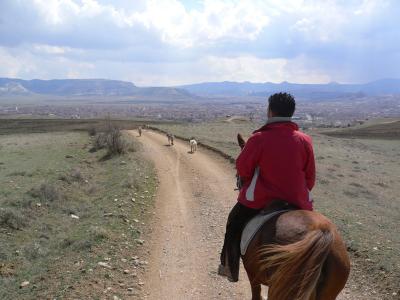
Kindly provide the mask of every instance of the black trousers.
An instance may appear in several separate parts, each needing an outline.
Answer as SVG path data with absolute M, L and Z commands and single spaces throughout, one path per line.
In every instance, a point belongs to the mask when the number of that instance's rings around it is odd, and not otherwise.
M 261 211 L 257 209 L 249 208 L 243 205 L 238 202 L 232 209 L 229 215 L 226 227 L 225 237 L 220 259 L 222 265 L 226 266 L 227 262 L 232 275 L 234 282 L 238 280 L 239 273 L 240 259 L 240 244 L 242 232 L 246 224 L 255 216 Z

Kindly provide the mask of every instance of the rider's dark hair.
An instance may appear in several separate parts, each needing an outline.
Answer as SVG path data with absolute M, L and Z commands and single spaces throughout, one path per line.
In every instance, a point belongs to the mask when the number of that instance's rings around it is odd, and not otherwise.
M 277 117 L 292 117 L 294 113 L 295 109 L 295 100 L 293 96 L 291 94 L 287 93 L 276 93 L 272 95 L 268 98 L 269 108 Z

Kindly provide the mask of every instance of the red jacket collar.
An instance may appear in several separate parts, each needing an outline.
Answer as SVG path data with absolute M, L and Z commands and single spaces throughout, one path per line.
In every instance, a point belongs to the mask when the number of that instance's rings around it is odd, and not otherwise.
M 296 131 L 300 128 L 298 126 L 296 123 L 289 121 L 284 121 L 282 122 L 276 122 L 268 124 L 266 124 L 252 133 L 255 133 L 265 131 L 269 129 L 278 128 L 289 128 Z

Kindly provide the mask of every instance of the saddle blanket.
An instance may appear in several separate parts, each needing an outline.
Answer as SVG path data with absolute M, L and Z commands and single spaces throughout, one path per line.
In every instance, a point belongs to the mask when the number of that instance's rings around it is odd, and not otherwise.
M 288 211 L 291 211 L 289 210 L 278 210 L 280 211 L 275 211 L 267 214 L 263 214 L 261 213 L 257 215 L 247 223 L 242 233 L 240 248 L 241 250 L 241 255 L 245 255 L 245 254 L 250 243 L 256 234 L 263 225 L 269 220 L 273 217 Z

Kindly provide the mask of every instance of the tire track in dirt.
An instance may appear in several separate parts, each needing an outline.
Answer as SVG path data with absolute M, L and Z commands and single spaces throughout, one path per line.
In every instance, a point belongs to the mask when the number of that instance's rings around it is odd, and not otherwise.
M 142 136 L 140 140 L 143 144 L 148 158 L 154 162 L 160 183 L 157 194 L 155 216 L 152 223 L 152 232 L 147 245 L 150 250 L 149 265 L 144 278 L 144 299 L 249 299 L 250 291 L 247 280 L 247 276 L 242 269 L 241 280 L 238 284 L 231 284 L 224 278 L 217 276 L 216 271 L 219 261 L 219 255 L 222 244 L 226 218 L 230 208 L 234 205 L 237 194 L 234 190 L 234 168 L 223 159 L 216 157 L 210 158 L 209 154 L 199 151 L 193 155 L 188 153 L 190 146 L 177 140 L 174 146 L 167 146 L 167 138 L 155 132 L 147 131 Z

